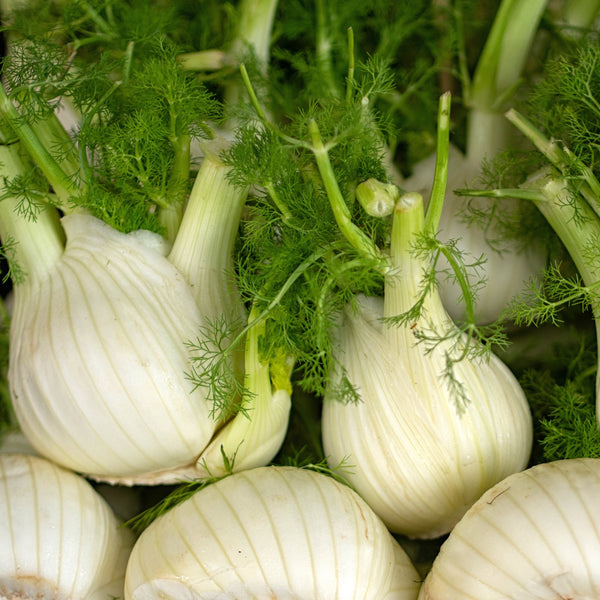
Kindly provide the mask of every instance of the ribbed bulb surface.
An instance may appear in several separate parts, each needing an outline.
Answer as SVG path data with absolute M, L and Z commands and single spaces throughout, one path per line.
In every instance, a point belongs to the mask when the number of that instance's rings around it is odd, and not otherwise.
M 0 454 L 0 597 L 18 600 L 105 600 L 111 597 L 121 597 L 126 564 L 134 538 L 127 529 L 122 527 L 103 498 L 81 477 L 39 457 L 19 454 Z
M 597 509 L 600 492 L 600 459 L 584 458 L 544 463 L 508 477 L 486 492 L 455 527 L 436 558 L 419 595 L 419 600 L 591 600 L 600 597 L 600 515 Z
M 147 232 L 121 234 L 89 215 L 75 214 L 62 219 L 68 242 L 63 255 L 45 279 L 29 281 L 17 287 L 11 337 L 9 378 L 20 426 L 38 452 L 62 465 L 97 478 L 123 482 L 152 481 L 152 474 L 192 463 L 210 440 L 215 427 L 203 390 L 192 391 L 192 384 L 186 378 L 190 363 L 186 343 L 198 337 L 202 319 L 187 282 L 156 245 L 158 238 Z
M 430 354 L 414 340 L 384 334 L 382 322 L 383 306 L 377 298 L 362 298 L 358 312 L 347 309 L 340 325 L 335 357 L 360 395 L 360 402 L 344 403 L 328 396 L 324 401 L 322 424 L 324 452 L 332 466 L 343 460 L 354 467 L 348 472 L 348 480 L 392 531 L 417 538 L 433 538 L 447 533 L 485 490 L 511 473 L 526 468 L 532 441 L 531 417 L 523 391 L 506 366 L 494 355 L 487 361 L 466 359 L 454 365 L 454 377 L 464 385 L 467 401 L 453 394 L 442 374 L 445 368 L 443 344 Z
M 408 600 L 416 598 L 420 579 L 405 553 L 366 504 L 349 488 L 322 474 L 290 467 L 264 467 L 232 475 L 205 488 L 152 523 L 138 539 L 131 556 L 126 575 L 125 600 L 235 599 L 240 600 L 263 600 L 267 598 L 306 600 Z

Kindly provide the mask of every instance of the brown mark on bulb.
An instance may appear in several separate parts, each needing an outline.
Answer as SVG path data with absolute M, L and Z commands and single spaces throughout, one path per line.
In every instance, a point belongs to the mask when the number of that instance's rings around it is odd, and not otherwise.
M 494 495 L 494 496 L 491 500 L 487 501 L 487 504 L 490 505 L 500 496 L 506 492 L 510 489 L 510 486 L 508 487 Z

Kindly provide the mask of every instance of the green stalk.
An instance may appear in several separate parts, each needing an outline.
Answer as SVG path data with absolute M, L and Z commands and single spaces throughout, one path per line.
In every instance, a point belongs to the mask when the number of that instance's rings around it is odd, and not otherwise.
M 577 268 L 585 285 L 589 287 L 596 287 L 600 281 L 600 264 L 598 253 L 598 244 L 600 240 L 600 219 L 589 206 L 587 202 L 578 195 L 574 194 L 568 182 L 561 179 L 551 179 L 543 186 L 542 191 L 545 201 L 536 203 L 537 207 L 557 234 L 565 246 Z M 600 353 L 600 304 L 593 301 L 591 307 L 595 322 L 597 348 Z M 597 372 L 596 383 L 596 392 L 597 412 L 600 407 L 600 367 Z M 595 249 L 594 256 L 590 257 L 591 248 Z
M 71 189 L 80 178 L 81 165 L 78 152 L 73 141 L 59 119 L 56 113 L 52 114 L 39 121 L 34 122 L 31 126 L 33 131 L 43 147 L 55 150 L 53 158 L 67 177 Z
M 584 198 L 596 214 L 600 217 L 600 184 L 589 167 L 580 162 L 572 153 L 544 135 L 526 118 L 515 110 L 511 109 L 505 114 L 506 118 L 524 134 L 548 160 L 552 164 L 566 177 L 574 166 L 579 170 L 581 176 L 579 180 L 577 192 Z
M 351 214 L 340 189 L 329 159 L 328 151 L 324 145 L 316 122 L 312 118 L 309 122 L 309 130 L 312 142 L 311 148 L 335 218 L 341 232 L 351 245 L 364 257 L 374 260 L 380 269 L 385 269 L 384 260 L 381 253 L 373 241 L 352 222 Z
M 466 152 L 468 160 L 478 167 L 486 156 L 491 159 L 507 146 L 511 133 L 501 112 L 503 105 L 519 84 L 524 65 L 530 53 L 532 44 L 548 0 L 502 0 L 478 62 L 472 82 L 465 91 L 466 102 L 469 109 Z
M 237 58 L 250 47 L 258 60 L 263 74 L 265 74 L 270 52 L 271 34 L 273 22 L 278 0 L 242 0 L 239 8 L 240 14 L 236 37 L 230 48 L 229 53 Z
M 597 256 L 590 260 L 590 248 L 597 248 L 600 240 L 600 219 L 585 200 L 573 192 L 572 188 L 567 180 L 559 178 L 549 178 L 540 189 L 544 198 L 536 202 L 537 207 L 557 234 L 565 246 L 577 268 L 586 286 L 597 285 L 600 280 L 600 262 Z M 593 310 L 597 326 L 600 326 L 600 305 Z
M 18 213 L 18 199 L 8 195 L 5 182 L 12 177 L 25 173 L 28 170 L 23 158 L 21 143 L 17 142 L 9 145 L 0 145 L 0 162 L 1 166 L 0 193 L 3 197 L 0 203 L 0 236 L 12 270 L 16 294 L 22 279 L 24 282 L 39 281 L 45 278 L 62 255 L 64 248 L 64 238 L 56 210 L 48 206 L 38 214 L 35 220 L 29 219 Z
M 228 58 L 227 53 L 221 50 L 205 50 L 181 54 L 177 58 L 180 65 L 184 70 L 193 71 L 217 70 L 222 68 L 227 64 Z
M 436 162 L 435 166 L 434 179 L 425 219 L 425 227 L 430 236 L 436 236 L 442 212 L 446 190 L 447 179 L 448 175 L 448 165 L 449 145 L 451 98 L 450 92 L 445 92 L 440 98 L 438 107 L 437 128 Z
M 188 183 L 191 160 L 191 138 L 189 134 L 177 135 L 173 134 L 170 140 L 174 150 L 174 159 L 167 186 L 167 202 L 159 208 L 159 222 L 165 230 L 165 237 L 172 244 L 175 240 L 182 220 L 188 189 Z
M 327 2 L 324 0 L 315 0 L 316 6 L 316 42 L 315 46 L 316 54 L 316 62 L 321 76 L 321 80 L 325 82 L 325 88 L 331 96 L 338 97 L 340 92 L 336 84 L 333 70 L 332 57 L 332 44 L 330 34 L 329 21 L 327 17 Z
M 420 194 L 412 192 L 403 195 L 396 204 L 393 217 L 391 234 L 390 253 L 391 267 L 385 279 L 384 308 L 384 318 L 390 318 L 408 311 L 413 308 L 419 296 L 421 282 L 424 266 L 423 261 L 414 255 L 413 247 L 419 235 L 423 234 L 425 230 L 425 221 L 423 199 Z
M 406 349 L 418 342 L 414 335 L 416 331 L 429 329 L 440 332 L 447 332 L 452 324 L 444 309 L 437 288 L 431 289 L 423 296 L 423 280 L 424 272 L 430 270 L 431 266 L 426 257 L 416 255 L 413 247 L 419 236 L 425 232 L 425 222 L 422 195 L 413 192 L 403 195 L 396 205 L 392 226 L 390 251 L 391 267 L 385 276 L 383 318 L 391 321 L 384 325 L 384 334 L 400 354 L 405 354 Z M 412 321 L 400 324 L 392 322 L 397 316 L 414 311 L 415 307 L 420 308 Z M 406 358 L 410 361 L 414 358 L 412 354 Z
M 561 147 L 554 141 L 550 140 L 539 131 L 529 120 L 514 109 L 511 109 L 505 113 L 505 118 L 518 128 L 555 167 L 562 171 L 567 165 L 567 158 Z
M 247 54 L 251 50 L 258 63 L 259 72 L 265 77 L 270 56 L 271 34 L 275 12 L 279 0 L 241 0 L 237 34 L 227 53 L 230 62 L 237 64 L 241 63 Z M 228 85 L 225 91 L 225 102 L 229 105 L 235 105 L 240 99 L 243 89 L 236 80 Z
M 577 29 L 586 29 L 592 26 L 593 22 L 600 11 L 600 0 L 565 0 L 562 10 L 562 16 L 564 23 L 570 27 Z
M 549 0 L 502 0 L 478 63 L 468 95 L 469 106 L 488 110 L 498 106 L 498 99 L 503 98 L 517 84 L 531 49 L 533 39 L 538 29 L 541 17 Z
M 198 305 L 205 316 L 213 319 L 223 315 L 236 319 L 244 316 L 244 310 L 233 280 L 233 250 L 248 190 L 234 186 L 228 179 L 229 167 L 225 166 L 217 155 L 218 147 L 210 149 L 207 144 L 207 152 L 195 181 L 174 243 L 168 258 L 184 275 L 192 287 Z
M 48 180 L 60 202 L 61 206 L 68 209 L 69 199 L 75 188 L 72 180 L 52 155 L 30 125 L 23 119 L 6 93 L 4 86 L 0 85 L 0 114 L 11 126 L 34 161 L 42 171 Z

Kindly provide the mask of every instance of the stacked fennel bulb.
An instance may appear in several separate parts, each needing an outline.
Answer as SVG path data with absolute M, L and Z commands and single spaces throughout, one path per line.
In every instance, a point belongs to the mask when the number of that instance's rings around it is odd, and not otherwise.
M 161 240 L 153 235 L 121 234 L 90 215 L 74 214 L 63 218 L 62 222 L 67 238 L 65 249 L 43 280 L 32 277 L 15 289 L 15 307 L 11 328 L 10 377 L 15 409 L 21 428 L 39 453 L 76 471 L 106 478 L 132 477 L 190 464 L 212 436 L 216 424 L 209 417 L 210 407 L 199 391 L 192 393 L 184 375 L 189 363 L 184 342 L 196 334 L 203 320 L 186 280 L 155 245 Z
M 0 457 L 0 595 L 4 598 L 88 598 L 92 600 L 103 600 L 109 597 L 121 597 L 127 561 L 133 544 L 133 536 L 129 530 L 121 526 L 108 505 L 92 487 L 81 477 L 39 457 L 18 454 L 2 453 Z
M 293 467 L 263 467 L 234 474 L 204 488 L 154 521 L 137 540 L 127 567 L 124 600 L 227 598 L 254 600 L 269 598 L 286 598 L 330 600 L 414 600 L 420 585 L 420 577 L 405 553 L 365 502 L 348 487 L 323 474 Z
M 514 239 L 506 239 L 505 227 L 500 222 L 509 222 L 511 231 L 522 215 L 522 205 L 514 198 L 503 198 L 492 211 L 490 200 L 472 199 L 468 202 L 452 191 L 470 186 L 481 176 L 485 161 L 491 162 L 504 150 L 515 146 L 511 130 L 503 114 L 503 107 L 518 86 L 532 49 L 541 18 L 549 0 L 532 0 L 526 3 L 515 0 L 502 0 L 476 66 L 472 81 L 463 81 L 463 95 L 467 113 L 466 149 L 464 153 L 451 144 L 449 151 L 448 192 L 439 224 L 439 239 L 449 243 L 454 240 L 458 249 L 477 265 L 469 275 L 478 290 L 475 312 L 478 323 L 487 324 L 502 318 L 511 301 L 525 290 L 530 281 L 541 278 L 547 260 L 546 249 L 538 242 L 525 245 Z M 414 166 L 413 173 L 403 184 L 405 189 L 417 191 L 427 197 L 433 182 L 435 156 L 431 156 Z M 441 278 L 439 284 L 441 298 L 449 314 L 456 319 L 465 319 L 465 311 L 461 290 L 453 278 Z M 468 223 L 464 213 L 469 211 L 486 215 L 486 219 Z
M 392 230 L 391 267 L 386 279 L 384 300 L 363 299 L 345 311 L 338 329 L 336 344 L 338 370 L 332 380 L 334 386 L 344 373 L 361 394 L 358 403 L 345 403 L 326 397 L 323 406 L 323 445 L 329 462 L 333 465 L 345 460 L 352 468 L 347 479 L 392 531 L 417 538 L 433 538 L 448 533 L 484 491 L 511 473 L 522 470 L 527 465 L 532 443 L 532 422 L 526 398 L 515 377 L 497 357 L 471 358 L 467 355 L 453 364 L 450 377 L 441 377 L 453 354 L 462 352 L 477 342 L 461 335 L 456 346 L 455 327 L 447 314 L 435 289 L 427 295 L 420 318 L 409 324 L 394 324 L 390 319 L 409 310 L 418 299 L 424 264 L 413 252 L 412 245 L 423 229 L 423 204 L 420 194 L 413 193 L 402 196 L 396 205 Z M 441 332 L 443 336 L 431 349 L 416 340 L 415 333 Z
M 121 233 L 81 210 L 65 215 L 60 222 L 54 208 L 46 207 L 33 222 L 18 214 L 17 199 L 8 197 L 1 206 L 0 233 L 5 240 L 13 238 L 19 241 L 14 262 L 26 275 L 16 284 L 11 332 L 9 381 L 19 425 L 38 453 L 66 467 L 100 480 L 128 484 L 176 482 L 186 475 L 205 473 L 207 464 L 201 456 L 219 427 L 221 436 L 231 430 L 215 414 L 204 387 L 194 387 L 188 376 L 193 367 L 189 342 L 202 337 L 209 324 L 223 317 L 233 324 L 244 317 L 244 309 L 229 276 L 232 250 L 246 193 L 227 182 L 227 170 L 214 151 L 206 154 L 172 248 L 160 236 L 146 231 Z M 249 392 L 263 398 L 264 409 L 240 415 L 227 423 L 232 426 L 227 449 L 239 453 L 239 465 L 247 453 L 246 467 L 264 464 L 274 456 L 285 435 L 291 390 L 284 380 L 279 393 L 268 384 Z M 25 168 L 18 143 L 0 149 L 6 171 L 17 175 Z M 245 376 L 253 387 L 270 378 L 258 359 L 252 360 Z M 217 470 L 223 467 L 223 458 L 218 448 L 207 462 Z M 238 377 L 244 376 L 239 354 L 231 358 Z M 256 352 L 256 338 L 249 338 L 248 353 Z M 271 406 L 280 416 L 276 421 L 268 419 Z M 259 436 L 247 433 L 259 423 Z
M 16 247 L 9 257 L 15 291 L 11 327 L 9 384 L 19 425 L 36 451 L 61 465 L 100 481 L 130 485 L 172 483 L 186 477 L 213 475 L 231 468 L 248 468 L 270 462 L 284 438 L 291 401 L 288 358 L 282 356 L 276 383 L 270 385 L 271 364 L 258 350 L 258 331 L 244 326 L 248 315 L 233 279 L 233 250 L 248 190 L 229 181 L 229 169 L 219 160 L 229 134 L 214 127 L 223 107 L 210 92 L 181 66 L 170 32 L 149 25 L 144 44 L 135 46 L 135 33 L 124 51 L 118 35 L 91 37 L 103 58 L 117 56 L 108 69 L 96 74 L 97 57 L 90 65 L 92 89 L 65 92 L 61 85 L 85 71 L 59 31 L 53 31 L 30 44 L 29 33 L 10 27 L 25 7 L 7 6 L 3 17 L 10 32 L 3 84 L 0 88 L 0 159 L 3 171 L 0 235 L 5 248 Z M 266 66 L 276 0 L 270 0 L 258 10 L 253 2 L 240 4 L 239 27 L 227 59 L 237 63 L 243 53 L 257 51 L 256 59 Z M 207 370 L 200 360 L 219 352 L 218 344 L 237 336 L 239 347 L 226 358 L 230 390 L 202 378 Z M 63 70 L 57 80 L 29 73 L 27 67 L 36 62 L 35 47 L 52 46 Z M 57 118 L 56 108 L 65 98 L 76 107 L 80 121 L 71 138 Z M 37 169 L 35 196 L 38 203 L 21 197 L 9 185 Z M 199 138 L 206 138 L 198 172 L 191 155 Z M 70 8 L 81 13 L 80 34 L 86 38 L 87 9 L 74 3 Z M 33 97 L 19 98 L 24 78 L 35 82 Z M 116 27 L 120 14 L 107 7 L 105 17 Z M 135 8 L 124 3 L 119 8 L 135 23 Z M 153 226 L 161 235 L 143 230 Z
M 597 598 L 600 593 L 600 574 L 597 567 L 600 556 L 600 523 L 597 506 L 600 489 L 600 460 L 591 458 L 556 461 L 537 465 L 525 471 L 510 476 L 487 491 L 467 513 L 445 541 L 420 591 L 419 600 L 496 600 L 570 598 L 581 600 Z

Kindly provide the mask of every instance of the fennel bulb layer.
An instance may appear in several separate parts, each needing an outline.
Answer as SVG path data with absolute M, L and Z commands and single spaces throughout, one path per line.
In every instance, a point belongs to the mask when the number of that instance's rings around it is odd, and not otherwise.
M 133 542 L 132 532 L 122 527 L 106 503 L 84 479 L 42 458 L 18 454 L 0 454 L 0 584 L 0 598 L 16 600 L 38 599 L 51 600 L 78 599 L 103 600 L 122 596 L 125 568 Z
M 325 453 L 330 464 L 338 464 L 343 460 L 354 467 L 347 479 L 392 531 L 416 538 L 433 538 L 447 533 L 484 491 L 511 473 L 526 468 L 533 438 L 531 414 L 525 396 L 515 377 L 497 357 L 455 325 L 443 307 L 437 287 L 422 293 L 422 276 L 429 266 L 429 258 L 415 253 L 413 242 L 425 229 L 422 196 L 412 193 L 403 195 L 396 205 L 391 235 L 390 266 L 385 278 L 384 299 L 360 297 L 343 312 L 334 346 L 335 365 L 323 406 L 322 434 Z M 359 395 L 358 402 L 340 402 L 335 392 L 345 382 L 351 384 Z
M 383 304 L 378 298 L 362 298 L 356 310 L 350 308 L 343 313 L 336 350 L 336 359 L 343 370 L 361 396 L 357 403 L 344 403 L 326 396 L 323 407 L 323 443 L 328 462 L 333 465 L 345 460 L 351 467 L 348 480 L 392 531 L 418 538 L 433 538 L 447 533 L 485 490 L 509 474 L 524 469 L 527 463 L 532 443 L 531 417 L 525 397 L 515 378 L 497 357 L 479 361 L 464 360 L 456 364 L 454 376 L 465 386 L 469 401 L 461 409 L 441 375 L 445 366 L 441 347 L 426 355 L 423 347 L 410 338 L 400 347 L 393 338 L 405 328 L 391 325 L 392 333 L 386 336 L 382 322 Z
M 9 381 L 20 426 L 36 450 L 59 464 L 95 478 L 125 482 L 153 481 L 153 473 L 168 471 L 193 463 L 210 439 L 216 426 L 203 390 L 194 390 L 185 375 L 190 366 L 186 342 L 198 336 L 203 321 L 191 290 L 181 273 L 165 257 L 158 236 L 142 231 L 123 235 L 90 215 L 72 214 L 61 219 L 67 238 L 65 251 L 45 277 L 33 277 L 16 287 L 14 314 L 11 329 Z
M 523 472 L 511 475 L 486 492 L 456 526 L 440 549 L 418 597 L 422 600 L 518 600 L 557 599 L 590 600 L 600 597 L 600 518 L 597 508 L 600 495 L 600 459 L 585 458 L 564 460 L 537 465 Z
M 268 598 L 308 600 L 368 600 L 415 599 L 418 591 L 419 576 L 405 553 L 366 504 L 348 487 L 323 474 L 291 467 L 263 467 L 232 475 L 204 488 L 154 521 L 138 538 L 127 567 L 124 600 L 148 600 L 213 599 L 260 600 Z

